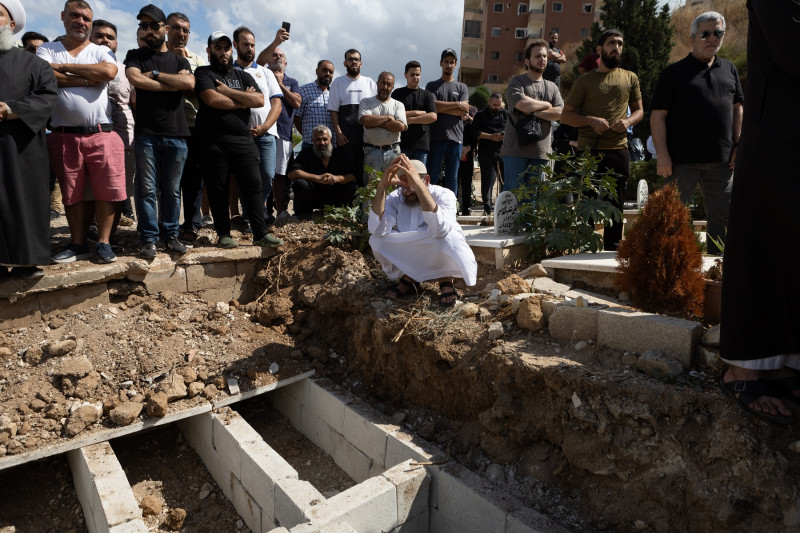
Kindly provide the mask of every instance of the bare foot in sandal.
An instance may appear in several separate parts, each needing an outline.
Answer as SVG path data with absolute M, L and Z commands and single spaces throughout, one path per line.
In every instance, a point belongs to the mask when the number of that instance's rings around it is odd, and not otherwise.
M 397 285 L 387 291 L 386 296 L 388 298 L 394 299 L 403 298 L 407 296 L 416 295 L 420 289 L 420 284 L 404 275 L 398 281 Z
M 763 372 L 730 365 L 721 382 L 724 392 L 736 400 L 747 410 L 758 416 L 777 422 L 789 422 L 792 418 L 792 413 L 780 398 L 782 394 L 780 390 L 769 385 L 769 381 L 763 379 Z

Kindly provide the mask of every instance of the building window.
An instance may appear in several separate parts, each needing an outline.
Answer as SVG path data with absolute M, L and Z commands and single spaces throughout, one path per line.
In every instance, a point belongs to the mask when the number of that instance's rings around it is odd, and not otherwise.
M 590 33 L 589 30 L 590 29 L 582 28 L 580 31 L 580 37 L 583 38 L 588 38 Z
M 504 7 L 503 3 L 494 3 L 494 5 L 493 9 L 495 13 L 501 13 L 504 11 Z
M 522 52 L 515 52 L 514 56 L 514 60 L 515 62 L 519 62 L 523 61 L 524 55 L 524 53 Z
M 494 74 L 489 74 L 488 77 L 487 81 L 490 83 L 498 83 L 499 79 L 498 80 L 498 75 Z
M 464 27 L 464 37 L 469 38 L 481 38 L 481 21 L 470 20 L 466 20 Z
M 591 14 L 593 11 L 593 4 L 589 3 L 584 3 L 582 7 L 582 12 L 585 14 Z
M 518 15 L 524 14 L 528 13 L 528 4 L 526 3 L 521 3 L 519 4 L 518 5 Z
M 516 28 L 515 31 L 515 38 L 518 39 L 523 39 L 527 38 L 527 28 Z
M 553 2 L 552 5 L 552 12 L 562 12 L 563 10 L 563 2 Z
M 499 60 L 500 58 L 500 52 L 498 51 L 491 51 L 490 54 L 490 59 L 495 60 Z
M 491 37 L 501 37 L 501 28 L 499 27 L 493 27 L 491 30 Z

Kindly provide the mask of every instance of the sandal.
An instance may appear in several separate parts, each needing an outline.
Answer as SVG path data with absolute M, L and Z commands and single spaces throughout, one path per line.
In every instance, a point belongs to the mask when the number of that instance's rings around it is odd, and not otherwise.
M 762 396 L 785 399 L 785 394 L 778 390 L 769 382 L 765 380 L 742 380 L 725 383 L 722 375 L 719 380 L 719 384 L 724 394 L 737 402 L 745 410 L 764 419 L 775 423 L 786 424 L 793 422 L 793 417 L 788 417 L 780 415 L 773 415 L 756 410 L 750 407 L 750 404 Z
M 457 300 L 459 295 L 454 286 L 452 281 L 444 281 L 439 283 L 440 292 L 439 297 L 439 304 L 444 307 L 451 307 L 455 304 Z M 443 289 L 448 287 L 453 290 L 445 292 Z
M 795 403 L 800 403 L 800 397 L 794 393 L 800 392 L 800 375 L 796 374 L 779 378 L 762 380 L 779 390 L 782 391 L 787 399 Z
M 421 290 L 420 284 L 414 281 L 410 281 L 403 277 L 400 277 L 396 286 L 385 293 L 387 298 L 395 299 L 404 298 L 408 296 L 415 295 Z

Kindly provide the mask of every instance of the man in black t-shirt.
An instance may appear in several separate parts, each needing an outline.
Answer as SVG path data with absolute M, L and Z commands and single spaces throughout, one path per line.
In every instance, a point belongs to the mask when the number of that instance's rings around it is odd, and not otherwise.
M 437 120 L 435 101 L 433 94 L 426 90 L 419 87 L 421 76 L 421 64 L 416 61 L 411 61 L 406 64 L 405 69 L 406 86 L 393 91 L 390 97 L 401 102 L 405 107 L 408 129 L 401 133 L 401 139 L 400 143 L 401 153 L 405 154 L 412 160 L 418 160 L 426 165 L 429 152 L 429 125 Z
M 195 90 L 200 104 L 195 129 L 205 145 L 202 164 L 206 170 L 207 183 L 210 205 L 218 238 L 217 245 L 223 248 L 233 248 L 239 245 L 230 235 L 230 220 L 228 208 L 228 195 L 231 172 L 236 176 L 254 234 L 254 245 L 270 247 L 282 246 L 283 242 L 268 233 L 265 222 L 258 149 L 253 142 L 249 127 L 250 109 L 264 107 L 264 97 L 251 75 L 243 70 L 233 68 L 232 41 L 224 32 L 216 31 L 209 36 L 207 49 L 210 66 L 199 67 L 195 72 L 196 84 Z
M 504 167 L 501 153 L 506 125 L 509 114 L 502 106 L 502 96 L 498 93 L 492 93 L 487 107 L 476 114 L 473 123 L 473 132 L 478 140 L 478 162 L 481 174 L 481 192 L 484 208 L 484 214 L 488 215 L 492 209 L 492 190 L 499 171 L 500 178 L 500 189 L 502 189 L 504 181 Z
M 560 79 L 561 65 L 566 62 L 566 58 L 564 52 L 557 47 L 559 38 L 559 35 L 557 31 L 551 31 L 549 35 L 550 40 L 548 44 L 548 48 L 547 52 L 548 56 L 547 66 L 545 68 L 542 78 L 546 80 L 551 81 L 560 89 Z
M 310 219 L 314 209 L 321 209 L 326 205 L 341 206 L 350 205 L 355 197 L 356 179 L 351 166 L 351 161 L 344 150 L 332 146 L 332 133 L 326 125 L 317 125 L 312 131 L 313 145 L 302 150 L 298 156 L 290 166 L 288 176 L 292 181 L 295 195 L 294 202 L 296 216 L 302 219 Z
M 145 46 L 128 52 L 125 60 L 126 74 L 132 86 L 136 87 L 137 103 L 134 144 L 136 168 L 134 197 L 138 216 L 138 228 L 142 245 L 140 256 L 153 259 L 156 255 L 156 244 L 160 235 L 169 250 L 182 254 L 188 250 L 178 239 L 180 211 L 180 180 L 188 152 L 186 138 L 190 135 L 183 111 L 183 91 L 193 90 L 195 82 L 187 60 L 169 52 L 166 43 L 166 18 L 162 10 L 151 4 L 141 9 L 137 17 L 140 21 L 139 27 L 144 33 Z M 157 193 L 160 189 L 160 202 Z

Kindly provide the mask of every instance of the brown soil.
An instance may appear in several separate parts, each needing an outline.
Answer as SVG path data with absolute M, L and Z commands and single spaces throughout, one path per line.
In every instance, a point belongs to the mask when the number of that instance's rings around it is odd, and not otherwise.
M 30 405 L 41 387 L 49 404 L 68 405 L 64 381 L 45 372 L 55 357 L 33 366 L 20 365 L 20 351 L 73 334 L 97 372 L 104 371 L 111 379 L 102 378 L 91 399 L 119 396 L 122 380 L 133 380 L 138 391 L 145 391 L 141 377 L 184 368 L 191 341 L 196 342 L 198 371 L 205 370 L 211 383 L 216 376 L 238 375 L 247 387 L 247 368 L 258 368 L 257 379 L 270 379 L 260 372 L 272 361 L 299 369 L 309 367 L 358 395 L 411 430 L 444 448 L 451 443 L 452 457 L 573 530 L 717 531 L 743 527 L 750 532 L 800 528 L 800 461 L 799 426 L 776 427 L 747 414 L 719 393 L 712 378 L 696 371 L 666 382 L 650 378 L 636 370 L 636 356 L 591 345 L 581 349 L 555 342 L 546 334 L 519 330 L 508 304 L 479 315 L 485 320 L 460 318 L 457 310 L 443 310 L 435 305 L 436 287 L 428 283 L 419 299 L 393 303 L 382 296 L 389 284 L 370 254 L 327 245 L 321 238 L 325 227 L 296 222 L 276 227 L 275 234 L 287 241 L 283 255 L 268 262 L 258 276 L 266 291 L 260 306 L 233 307 L 233 321 L 213 311 L 217 303 L 197 301 L 188 295 L 161 295 L 154 299 L 126 289 L 117 293 L 115 318 L 104 318 L 109 309 L 96 309 L 75 315 L 46 318 L 42 326 L 5 334 L 0 343 L 13 348 L 0 377 L 7 380 L 0 395 L 0 412 L 31 425 L 28 436 L 62 438 L 58 419 L 44 417 Z M 460 288 L 464 299 L 487 307 L 485 285 L 508 276 L 482 265 L 477 288 Z M 503 337 L 491 341 L 487 329 L 492 321 L 504 324 Z M 270 325 L 264 326 L 244 316 L 246 312 Z M 153 313 L 166 320 L 148 320 Z M 228 333 L 214 332 L 225 325 Z

